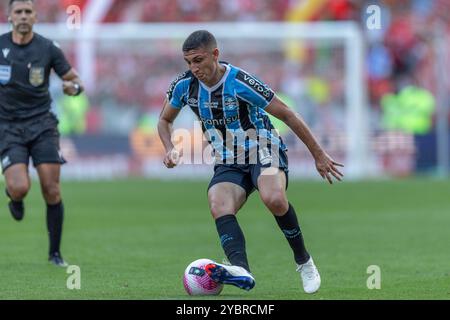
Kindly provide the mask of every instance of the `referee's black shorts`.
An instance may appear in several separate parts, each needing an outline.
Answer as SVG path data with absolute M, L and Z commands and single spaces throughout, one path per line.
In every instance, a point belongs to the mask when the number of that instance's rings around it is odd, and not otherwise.
M 35 167 L 41 164 L 50 163 L 64 164 L 66 161 L 62 156 L 60 150 L 59 138 L 60 136 L 57 128 L 58 120 L 54 114 L 49 112 L 45 114 L 31 119 L 19 121 L 10 121 L 0 120 L 0 154 L 2 170 L 3 173 L 11 166 L 19 163 L 28 165 L 31 156 Z

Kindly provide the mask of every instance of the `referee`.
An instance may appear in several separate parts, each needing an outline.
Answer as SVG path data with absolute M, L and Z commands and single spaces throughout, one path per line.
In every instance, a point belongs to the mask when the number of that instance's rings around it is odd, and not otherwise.
M 39 177 L 43 197 L 47 205 L 47 226 L 49 237 L 49 260 L 52 264 L 63 267 L 68 265 L 62 258 L 60 250 L 64 210 L 60 190 L 60 166 L 66 162 L 60 153 L 59 143 L 58 120 L 50 110 L 52 102 L 49 91 L 49 79 L 52 68 L 63 81 L 63 93 L 70 96 L 78 96 L 84 89 L 77 73 L 67 61 L 58 44 L 32 31 L 37 19 L 37 15 L 33 0 L 9 0 L 8 20 L 12 27 L 12 31 L 0 36 L 0 152 L 2 170 L 6 181 L 6 194 L 10 200 L 8 205 L 13 218 L 18 221 L 23 219 L 25 210 L 23 201 L 30 189 L 30 179 L 28 171 L 29 159 L 31 157 Z

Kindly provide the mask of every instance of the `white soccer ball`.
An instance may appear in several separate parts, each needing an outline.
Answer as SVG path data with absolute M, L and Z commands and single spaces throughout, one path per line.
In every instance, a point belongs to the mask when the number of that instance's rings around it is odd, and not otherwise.
M 192 296 L 199 295 L 219 295 L 223 288 L 223 284 L 220 284 L 214 281 L 210 278 L 205 270 L 205 266 L 211 263 L 214 263 L 214 261 L 207 259 L 198 259 L 189 264 L 186 269 L 184 273 L 183 281 L 184 287 L 187 293 Z

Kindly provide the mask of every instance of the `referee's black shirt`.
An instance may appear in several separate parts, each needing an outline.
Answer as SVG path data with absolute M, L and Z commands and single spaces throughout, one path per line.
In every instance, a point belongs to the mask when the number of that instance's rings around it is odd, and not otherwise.
M 67 73 L 71 68 L 58 44 L 36 33 L 35 32 L 31 42 L 24 45 L 18 45 L 12 42 L 12 32 L 0 35 L 0 120 L 24 120 L 47 113 L 50 109 L 52 100 L 49 91 L 49 77 L 52 69 L 61 77 Z

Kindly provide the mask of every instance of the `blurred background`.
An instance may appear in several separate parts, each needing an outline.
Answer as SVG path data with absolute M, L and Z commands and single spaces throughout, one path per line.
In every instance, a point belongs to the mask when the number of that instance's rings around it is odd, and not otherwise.
M 449 101 L 450 84 L 448 80 L 450 15 L 447 0 L 387 0 L 383 1 L 329 0 L 110 0 L 100 1 L 76 0 L 37 0 L 38 20 L 37 31 L 59 42 L 71 63 L 78 69 L 87 87 L 86 95 L 75 98 L 62 96 L 60 81 L 55 77 L 51 89 L 54 100 L 54 112 L 59 116 L 63 152 L 70 164 L 64 167 L 63 178 L 68 179 L 104 179 L 135 176 L 156 177 L 188 177 L 209 176 L 211 171 L 208 165 L 185 165 L 172 172 L 161 170 L 164 152 L 157 136 L 156 125 L 168 86 L 177 75 L 187 69 L 180 48 L 185 36 L 199 28 L 207 28 L 215 33 L 220 43 L 221 58 L 254 74 L 272 87 L 283 100 L 302 115 L 331 155 L 346 164 L 349 178 L 386 177 L 405 177 L 415 175 L 428 175 L 445 178 L 449 170 Z M 275 121 L 289 148 L 292 176 L 317 177 L 307 150 L 281 122 Z M 195 131 L 192 114 L 184 111 L 175 126 Z M 0 5 L 1 32 L 6 32 L 10 27 L 6 24 L 7 10 L 4 0 Z M 74 25 L 77 21 L 73 4 L 80 8 L 81 27 Z
M 288 144 L 290 170 L 289 197 L 299 214 L 308 249 L 313 255 L 324 281 L 319 295 L 302 295 L 289 248 L 257 194 L 250 198 L 239 216 L 245 235 L 252 268 L 259 284 L 249 295 L 236 288 L 226 288 L 221 297 L 239 299 L 448 299 L 450 283 L 449 263 L 450 259 L 449 144 L 450 0 L 112 0 L 35 0 L 39 19 L 36 31 L 59 43 L 86 85 L 87 93 L 76 98 L 62 96 L 60 79 L 52 78 L 53 110 L 59 118 L 63 153 L 68 160 L 62 172 L 65 213 L 63 257 L 82 269 L 82 290 L 66 290 L 67 272 L 58 273 L 46 264 L 47 233 L 44 222 L 45 205 L 36 182 L 26 200 L 26 217 L 19 225 L 11 218 L 5 205 L 0 211 L 2 289 L 0 299 L 186 299 L 181 279 L 186 266 L 195 259 L 207 257 L 222 262 L 223 255 L 213 221 L 209 216 L 205 182 L 214 173 L 210 164 L 182 165 L 168 171 L 162 164 L 164 153 L 155 129 L 166 92 L 173 79 L 187 69 L 181 50 L 183 39 L 199 28 L 211 30 L 219 40 L 221 59 L 246 70 L 270 85 L 285 102 L 303 116 L 327 151 L 337 160 L 345 163 L 345 183 L 330 186 L 321 181 L 307 148 L 279 121 L 273 120 Z M 199 139 L 192 112 L 185 107 L 175 124 L 189 144 L 183 151 L 202 164 L 204 142 Z M 379 266 L 382 271 L 382 290 L 368 290 L 368 266 Z M 5 1 L 0 1 L 0 33 L 9 31 Z

